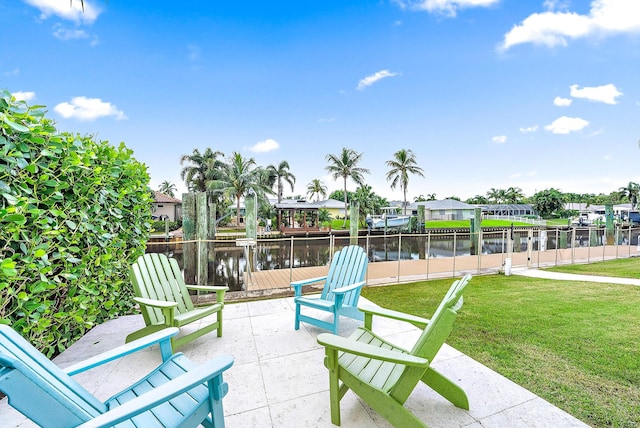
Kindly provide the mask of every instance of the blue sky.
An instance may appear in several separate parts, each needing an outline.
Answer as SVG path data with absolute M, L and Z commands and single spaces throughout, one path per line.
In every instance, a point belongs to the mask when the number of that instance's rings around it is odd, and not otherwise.
M 31 104 L 44 104 L 60 130 L 92 134 L 115 145 L 123 141 L 148 168 L 153 189 L 165 180 L 175 183 L 180 192 L 186 189 L 180 178 L 180 155 L 208 147 L 230 155 L 234 150 L 264 166 L 287 160 L 297 180 L 293 193 L 287 187 L 285 195 L 304 194 L 311 179 L 320 178 L 331 191 L 343 186 L 326 175 L 327 154 L 338 154 L 344 146 L 363 153 L 362 166 L 372 171 L 364 177 L 376 193 L 393 200 L 402 200 L 402 191 L 389 189 L 386 163 L 398 149 L 413 149 L 426 178 L 411 177 L 408 197 L 435 193 L 439 199 L 454 195 L 465 199 L 497 188 L 520 187 L 527 196 L 551 187 L 570 193 L 608 193 L 632 181 L 640 183 L 640 1 L 634 0 L 563 1 L 495 0 L 363 0 L 207 2 L 87 0 L 82 14 L 79 1 L 57 0 L 18 0 L 0 3 L 0 85 Z

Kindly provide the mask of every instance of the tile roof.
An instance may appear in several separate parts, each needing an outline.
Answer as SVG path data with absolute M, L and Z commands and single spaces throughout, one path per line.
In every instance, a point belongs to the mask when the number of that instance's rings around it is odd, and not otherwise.
M 182 200 L 174 198 L 164 194 L 157 191 L 154 191 L 154 202 L 157 203 L 169 203 L 182 204 Z

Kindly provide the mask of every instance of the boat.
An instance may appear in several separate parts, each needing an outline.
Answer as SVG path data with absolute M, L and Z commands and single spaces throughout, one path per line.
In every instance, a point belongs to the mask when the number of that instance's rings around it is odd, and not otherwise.
M 371 226 L 372 229 L 385 229 L 385 221 L 387 228 L 400 228 L 404 227 L 408 225 L 410 220 L 410 216 L 406 215 L 395 215 L 391 214 L 389 215 L 383 214 L 382 216 L 378 216 L 372 217 L 372 221 Z

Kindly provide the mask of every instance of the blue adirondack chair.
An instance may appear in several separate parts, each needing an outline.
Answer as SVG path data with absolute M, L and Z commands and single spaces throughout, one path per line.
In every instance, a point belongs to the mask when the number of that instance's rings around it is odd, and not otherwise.
M 343 248 L 334 254 L 327 276 L 319 277 L 294 282 L 290 283 L 295 292 L 294 302 L 296 306 L 295 319 L 295 330 L 299 329 L 300 322 L 305 322 L 330 331 L 337 335 L 339 324 L 339 316 L 345 316 L 360 320 L 364 320 L 364 315 L 358 310 L 357 306 L 361 290 L 365 283 L 365 278 L 368 261 L 367 255 L 361 247 L 353 245 Z M 327 312 L 333 315 L 332 321 L 327 321 L 302 314 L 300 309 L 304 306 Z M 303 285 L 313 284 L 324 280 L 324 287 L 320 296 L 302 296 L 302 290 Z
M 226 355 L 221 355 L 198 367 L 180 353 L 172 355 L 170 339 L 178 333 L 178 328 L 168 328 L 62 370 L 49 360 L 9 326 L 0 324 L 0 392 L 7 395 L 9 404 L 38 425 L 47 428 L 91 427 L 194 427 L 201 424 L 207 427 L 224 427 L 222 400 L 229 388 L 221 376 L 233 363 L 233 357 Z M 70 377 L 154 344 L 160 344 L 163 363 L 142 379 L 104 402 L 100 401 Z

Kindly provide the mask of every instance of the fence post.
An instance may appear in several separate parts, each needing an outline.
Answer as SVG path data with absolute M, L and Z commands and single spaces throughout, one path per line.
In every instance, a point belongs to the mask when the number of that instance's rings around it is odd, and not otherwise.
M 456 251 L 457 235 L 455 230 L 454 229 L 453 242 L 453 263 L 452 276 L 455 277 L 455 273 L 456 257 Z
M 294 237 L 292 234 L 291 238 L 290 249 L 290 282 L 293 282 L 292 276 L 293 270 L 294 250 Z
M 558 264 L 558 256 L 559 238 L 559 230 L 560 229 L 556 228 L 556 232 L 555 247 L 555 266 L 559 265 Z
M 400 232 L 398 236 L 398 256 L 397 275 L 397 283 L 401 282 L 400 281 L 400 275 L 401 255 L 401 249 L 402 237 L 402 233 Z
M 431 235 L 431 231 L 429 231 L 427 236 L 426 261 L 426 277 L 428 280 L 430 269 L 429 271 L 430 257 L 430 245 Z

